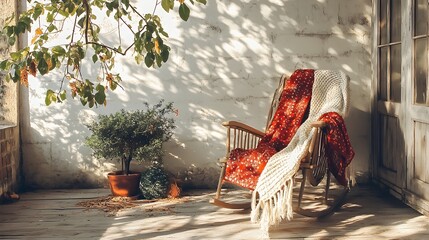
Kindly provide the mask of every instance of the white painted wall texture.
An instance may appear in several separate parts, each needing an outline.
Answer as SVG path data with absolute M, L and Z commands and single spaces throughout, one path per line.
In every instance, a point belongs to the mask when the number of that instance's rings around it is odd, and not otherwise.
M 370 86 L 372 73 L 370 59 L 371 1 L 335 0 L 265 0 L 218 1 L 209 0 L 207 6 L 193 6 L 190 19 L 186 22 L 181 21 L 177 13 L 163 15 L 164 25 L 170 36 L 168 43 L 172 48 L 169 62 L 160 69 L 148 69 L 144 66 L 135 64 L 132 57 L 123 57 L 115 69 L 123 74 L 125 91 L 118 90 L 108 95 L 108 106 L 90 109 L 81 106 L 79 101 L 70 99 L 65 103 L 47 107 L 44 103 L 46 88 L 57 88 L 60 77 L 53 74 L 39 79 L 30 79 L 29 89 L 23 92 L 21 111 L 24 172 L 27 185 L 35 188 L 92 187 L 105 185 L 105 174 L 114 167 L 112 163 L 91 158 L 91 150 L 82 144 L 89 133 L 84 124 L 98 115 L 114 112 L 122 108 L 131 109 L 143 108 L 142 102 L 156 103 L 161 98 L 174 102 L 180 113 L 176 118 L 177 128 L 172 141 L 166 144 L 164 161 L 167 169 L 186 183 L 195 186 L 214 186 L 217 182 L 219 168 L 216 164 L 218 158 L 224 155 L 225 131 L 221 125 L 224 120 L 239 120 L 261 129 L 264 127 L 271 97 L 280 77 L 284 73 L 290 74 L 297 68 L 340 69 L 351 77 L 351 110 L 346 122 L 356 155 L 354 162 L 354 169 L 363 182 L 368 177 L 370 154 Z M 104 24 L 105 38 L 112 40 L 114 25 Z M 95 74 L 97 67 L 87 63 L 87 74 Z

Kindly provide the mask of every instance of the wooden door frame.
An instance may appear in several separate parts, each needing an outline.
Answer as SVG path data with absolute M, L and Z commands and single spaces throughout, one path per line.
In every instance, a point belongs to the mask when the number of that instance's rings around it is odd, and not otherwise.
M 406 129 L 405 136 L 409 140 L 406 144 L 406 159 L 407 165 L 406 182 L 406 186 L 403 190 L 403 196 L 405 203 L 406 203 L 418 211 L 429 216 L 429 201 L 426 200 L 429 193 L 425 193 L 426 197 L 421 197 L 409 190 L 411 188 L 414 174 L 414 157 L 415 159 L 414 151 L 415 147 L 414 122 L 420 120 L 413 117 L 410 112 L 406 111 L 405 128 Z M 402 69 L 407 71 L 407 79 L 409 79 L 409 84 L 405 84 L 404 88 L 406 93 L 410 94 L 410 96 L 406 98 L 406 106 L 412 106 L 414 97 L 414 55 L 413 56 L 414 48 L 413 34 L 414 24 L 414 0 L 405 0 L 402 5 L 406 4 L 403 15 L 408 16 L 404 24 L 405 26 L 402 36 L 406 36 L 408 37 L 403 37 L 407 44 L 403 46 L 407 48 L 402 50 L 407 51 L 406 58 L 402 58 L 405 63 L 402 64 Z M 423 122 L 429 123 L 427 119 L 419 119 Z M 418 106 L 413 106 L 414 108 L 418 108 Z
M 371 58 L 372 62 L 372 77 L 371 100 L 371 156 L 370 171 L 373 182 L 383 187 L 387 187 L 386 189 L 394 196 L 402 200 L 404 195 L 403 190 L 405 187 L 405 183 L 396 185 L 386 180 L 379 176 L 380 172 L 379 165 L 380 156 L 379 152 L 380 144 L 380 134 L 379 129 L 380 117 L 378 113 L 380 108 L 390 109 L 388 108 L 393 108 L 393 103 L 387 103 L 383 106 L 379 105 L 378 100 L 379 84 L 378 80 L 379 72 L 378 52 L 379 32 L 379 8 L 380 10 L 379 0 L 372 1 L 373 6 L 372 23 L 372 49 L 373 49 Z M 402 107 L 400 112 L 395 112 L 395 114 L 399 119 L 399 123 L 402 130 L 404 129 L 403 120 L 404 116 L 403 114 L 404 108 Z M 398 165 L 397 174 L 400 174 L 400 177 L 404 177 L 406 164 L 406 159 L 401 166 Z M 402 53 L 405 47 L 402 41 L 404 34 L 403 26 L 401 26 L 401 51 Z M 401 71 L 401 88 L 403 89 L 405 82 L 402 74 L 404 67 L 402 64 Z M 401 13 L 403 17 L 404 5 L 404 1 L 401 1 Z M 401 104 L 404 104 L 404 94 L 401 93 Z
M 372 18 L 372 47 L 371 45 L 372 53 L 371 59 L 372 65 L 372 83 L 370 99 L 371 103 L 370 111 L 371 113 L 371 143 L 370 153 L 371 163 L 369 164 L 370 168 L 369 170 L 371 175 L 372 180 L 377 183 L 378 181 L 378 152 L 377 150 L 379 146 L 379 134 L 376 133 L 375 129 L 377 129 L 379 120 L 377 112 L 378 85 L 378 70 L 379 66 L 378 59 L 378 45 L 379 33 L 378 29 L 379 7 L 379 0 L 372 1 L 373 6 L 372 7 L 373 11 Z
M 408 190 L 411 183 L 414 169 L 412 165 L 414 157 L 414 120 L 406 109 L 413 104 L 414 72 L 413 70 L 414 62 L 413 52 L 414 46 L 413 36 L 414 0 L 401 0 L 401 55 L 402 59 L 401 68 L 401 97 L 402 111 L 398 114 L 400 126 L 404 134 L 405 158 L 403 162 L 403 166 L 398 167 L 402 169 L 398 174 L 400 174 L 399 178 L 404 180 L 397 186 L 384 180 L 379 176 L 379 152 L 380 144 L 379 123 L 378 88 L 379 65 L 378 58 L 378 47 L 379 33 L 378 29 L 379 17 L 379 0 L 373 1 L 372 28 L 372 70 L 373 70 L 371 94 L 371 134 L 372 138 L 371 147 L 371 158 L 370 171 L 374 183 L 386 189 L 394 196 L 418 211 L 429 216 L 429 201 Z

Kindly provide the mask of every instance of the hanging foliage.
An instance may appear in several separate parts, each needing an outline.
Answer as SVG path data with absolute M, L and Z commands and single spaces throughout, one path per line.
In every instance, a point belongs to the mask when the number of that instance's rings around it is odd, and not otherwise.
M 109 89 L 113 91 L 120 85 L 122 80 L 120 74 L 113 72 L 116 55 L 132 55 L 138 64 L 144 62 L 147 67 L 161 67 L 163 63 L 168 61 L 171 48 L 165 43 L 168 33 L 164 30 L 161 19 L 156 13 L 159 4 L 167 13 L 173 10 L 175 5 L 179 4 L 178 11 L 182 20 L 187 21 L 190 15 L 190 10 L 187 4 L 193 4 L 197 3 L 206 4 L 206 0 L 155 0 L 152 13 L 141 14 L 142 10 L 129 0 L 48 0 L 42 1 L 26 0 L 31 7 L 20 14 L 18 18 L 11 16 L 6 20 L 6 25 L 3 29 L 3 33 L 7 35 L 9 44 L 13 46 L 21 34 L 28 33 L 35 27 L 34 36 L 30 36 L 31 44 L 15 52 L 11 52 L 9 58 L 0 62 L 0 69 L 7 72 L 6 79 L 28 86 L 28 75 L 36 76 L 45 75 L 56 69 L 62 68 L 64 74 L 59 81 L 59 88 L 54 90 L 50 89 L 46 92 L 45 104 L 49 105 L 54 102 L 63 102 L 67 97 L 68 90 L 73 98 L 78 97 L 83 105 L 91 107 L 106 103 L 106 93 Z M 98 17 L 96 11 L 101 12 L 109 18 L 114 18 L 117 22 L 119 45 L 109 45 L 100 39 L 100 27 L 97 23 Z M 82 61 L 88 58 L 100 65 L 100 72 L 97 76 L 85 77 L 82 71 Z M 133 35 L 133 41 L 125 47 L 121 39 L 121 25 L 125 26 Z M 60 33 L 67 36 L 68 42 L 64 44 L 54 45 L 48 44 L 53 35 Z M 73 25 L 69 33 L 62 27 L 67 20 L 72 21 Z

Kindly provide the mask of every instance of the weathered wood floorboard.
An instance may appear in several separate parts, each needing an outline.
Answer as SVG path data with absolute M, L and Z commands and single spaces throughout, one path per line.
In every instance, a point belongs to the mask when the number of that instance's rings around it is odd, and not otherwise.
M 162 201 L 150 203 L 138 203 L 136 207 L 122 210 L 113 215 L 96 209 L 88 210 L 75 204 L 79 202 L 108 195 L 109 191 L 105 189 L 94 189 L 90 190 L 54 190 L 25 193 L 21 195 L 21 200 L 13 204 L 0 205 L 0 239 L 260 239 L 259 225 L 250 222 L 249 211 L 242 211 L 223 209 L 210 205 L 208 201 L 213 195 L 213 191 L 194 191 L 191 196 L 187 196 L 179 200 Z M 275 239 L 305 238 L 310 239 L 416 239 L 429 239 L 429 218 L 418 213 L 400 202 L 369 187 L 355 187 L 347 198 L 344 206 L 331 216 L 320 220 L 297 215 L 290 221 L 285 221 L 270 231 L 270 238 Z M 236 195 L 243 193 L 240 191 L 231 191 Z

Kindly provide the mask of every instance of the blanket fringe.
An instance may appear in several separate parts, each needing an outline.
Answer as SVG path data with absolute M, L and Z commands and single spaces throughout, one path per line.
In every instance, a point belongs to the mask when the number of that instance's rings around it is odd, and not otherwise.
M 252 195 L 252 202 L 251 221 L 255 223 L 260 222 L 261 229 L 263 233 L 268 234 L 269 227 L 273 225 L 277 225 L 284 219 L 289 220 L 293 218 L 293 210 L 292 203 L 293 187 L 294 183 L 293 178 L 288 179 L 290 180 L 285 181 L 281 189 L 275 195 L 268 199 L 264 200 L 258 200 L 258 194 L 255 190 Z

